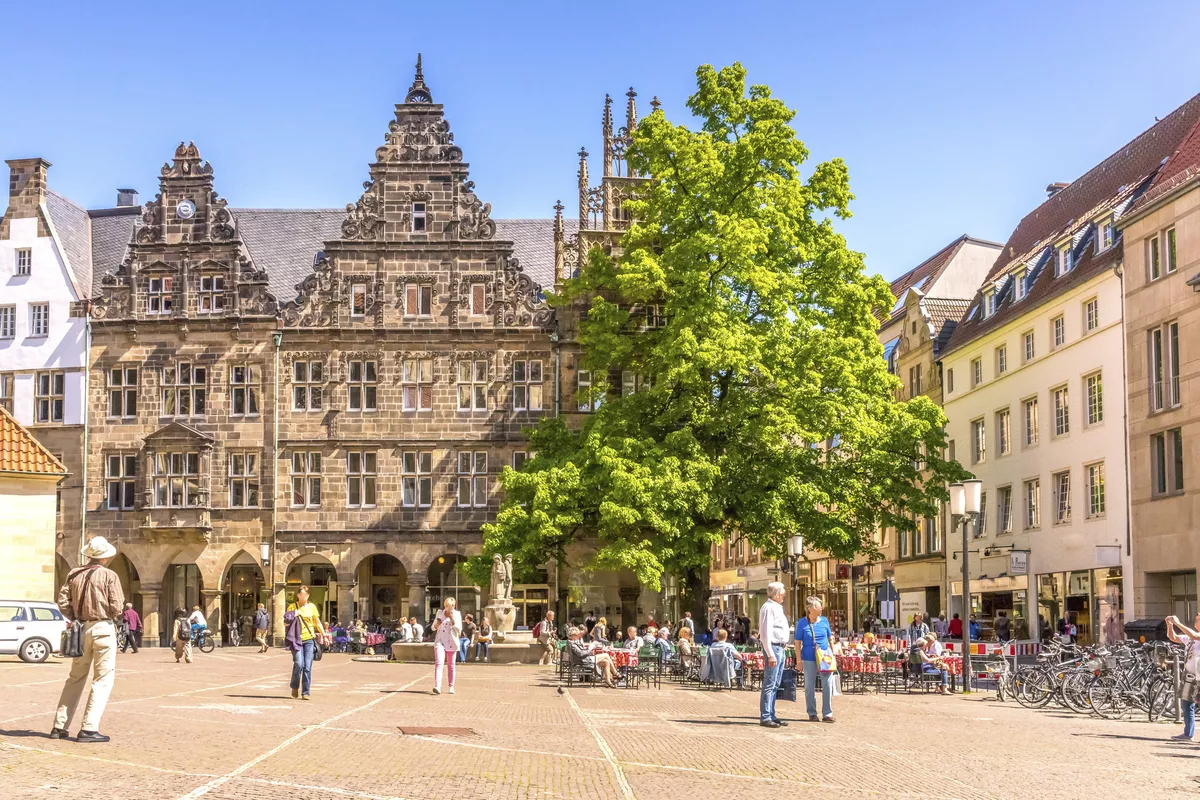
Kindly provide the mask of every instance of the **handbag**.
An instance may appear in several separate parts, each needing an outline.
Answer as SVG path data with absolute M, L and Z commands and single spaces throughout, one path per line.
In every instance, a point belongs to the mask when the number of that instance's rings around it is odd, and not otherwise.
M 79 658 L 83 656 L 83 637 L 85 622 L 75 617 L 61 634 L 60 651 L 63 658 Z M 96 567 L 90 567 L 82 588 L 80 592 L 80 599 L 84 596 L 91 579 L 94 574 Z
M 318 661 L 322 660 L 324 647 L 320 639 L 315 635 L 315 631 L 309 626 L 301 615 L 297 612 L 297 617 L 303 626 L 309 629 L 312 634 L 312 639 L 314 647 L 313 654 L 313 661 Z
M 782 671 L 779 686 L 776 693 L 776 698 L 794 702 L 797 700 L 797 671 L 793 668 L 787 668 Z
M 811 621 L 809 621 L 808 628 L 813 641 L 818 671 L 822 673 L 832 673 L 837 671 L 837 664 L 836 659 L 831 649 L 824 649 L 820 648 L 816 641 L 815 630 Z

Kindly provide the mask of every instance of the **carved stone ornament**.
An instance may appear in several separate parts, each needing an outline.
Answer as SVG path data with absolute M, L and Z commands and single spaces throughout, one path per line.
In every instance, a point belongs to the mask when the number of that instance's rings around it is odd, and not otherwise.
M 501 289 L 502 296 L 497 305 L 495 316 L 495 324 L 503 327 L 533 327 L 543 330 L 551 330 L 556 324 L 555 311 L 544 300 L 541 287 L 525 274 L 517 258 L 511 256 L 505 259 L 502 272 Z
M 302 362 L 309 364 L 316 362 L 320 362 L 322 379 L 318 381 L 314 381 L 310 370 L 307 376 L 306 383 L 323 383 L 329 379 L 327 373 L 326 353 L 317 351 L 289 351 L 283 357 L 287 359 L 284 373 L 288 382 L 295 382 L 295 363 Z
M 239 304 L 239 310 L 242 315 L 273 316 L 278 312 L 278 301 L 268 290 L 264 285 L 244 284 L 239 286 L 240 297 Z
M 207 162 L 203 162 L 197 149 L 192 141 L 186 145 L 182 141 L 175 151 L 173 163 L 169 164 L 164 163 L 160 171 L 163 177 L 188 177 L 196 175 L 208 175 L 212 173 L 212 166 Z
M 496 232 L 496 226 L 494 221 L 490 219 L 491 204 L 482 203 L 473 191 L 474 185 L 473 181 L 464 180 L 461 185 L 461 192 L 458 202 L 459 219 L 458 226 L 459 236 L 464 239 L 475 239 L 484 240 L 493 238 Z
M 356 203 L 345 206 L 348 216 L 342 225 L 342 234 L 346 239 L 357 240 L 372 240 L 376 239 L 385 222 L 383 214 L 383 203 L 373 181 L 366 181 L 363 185 L 365 191 Z
M 227 241 L 234 238 L 236 231 L 231 214 L 226 207 L 227 201 L 214 191 L 210 195 L 209 211 L 211 219 L 209 227 L 210 238 L 217 241 Z
M 462 149 L 453 144 L 453 134 L 447 121 L 439 116 L 410 117 L 402 122 L 399 118 L 390 123 L 385 145 L 376 150 L 377 162 L 461 162 L 463 157 Z
M 314 263 L 313 272 L 295 287 L 298 293 L 295 299 L 285 304 L 282 310 L 282 319 L 285 327 L 331 327 L 336 323 L 340 292 L 332 263 L 322 253 Z
M 161 193 L 155 195 L 154 200 L 147 202 L 144 206 L 140 225 L 136 235 L 137 243 L 152 243 L 162 240 L 162 224 L 163 214 Z

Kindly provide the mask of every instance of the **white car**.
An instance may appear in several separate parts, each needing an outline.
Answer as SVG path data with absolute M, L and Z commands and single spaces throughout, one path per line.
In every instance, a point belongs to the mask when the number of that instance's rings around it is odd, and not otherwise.
M 35 601 L 13 601 L 0 599 L 0 655 L 18 655 L 24 661 L 32 663 L 43 663 L 51 654 L 60 652 L 62 634 L 68 624 L 55 603 Z

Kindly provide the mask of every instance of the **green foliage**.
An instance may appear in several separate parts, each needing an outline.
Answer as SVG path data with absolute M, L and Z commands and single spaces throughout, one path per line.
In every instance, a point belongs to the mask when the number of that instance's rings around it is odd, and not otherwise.
M 565 557 L 567 545 L 583 539 L 596 542 L 586 568 L 632 570 L 643 583 L 657 588 L 661 575 L 705 568 L 712 544 L 733 533 L 779 557 L 789 535 L 800 532 L 808 547 L 842 558 L 873 549 L 871 533 L 880 527 L 912 528 L 912 516 L 932 514 L 947 482 L 966 474 L 942 458 L 944 417 L 936 405 L 924 398 L 895 403 L 896 378 L 888 374 L 877 337 L 876 310 L 894 304 L 885 280 L 864 274 L 863 256 L 849 249 L 829 218 L 849 216 L 851 195 L 846 164 L 836 159 L 801 173 L 809 154 L 791 126 L 794 114 L 764 86 L 745 87 L 745 70 L 738 64 L 719 70 L 703 65 L 689 107 L 700 123 L 699 131 L 673 124 L 658 110 L 640 122 L 628 152 L 632 167 L 651 177 L 627 206 L 636 221 L 624 237 L 619 257 L 593 248 L 578 277 L 567 282 L 553 303 L 590 309 L 580 325 L 581 367 L 592 371 L 604 403 L 575 431 L 553 418 L 531 432 L 535 454 L 520 474 L 507 469 L 502 479 L 507 498 L 495 522 L 484 529 L 486 552 L 512 552 L 524 569 Z M 628 396 L 608 395 L 603 377 L 625 369 L 653 378 L 651 384 Z M 666 318 L 661 328 L 645 327 L 645 305 L 658 303 Z

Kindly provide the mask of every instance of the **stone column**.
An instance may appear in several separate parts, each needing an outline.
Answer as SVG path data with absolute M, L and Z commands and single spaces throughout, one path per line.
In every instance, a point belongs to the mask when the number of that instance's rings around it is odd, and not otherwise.
M 272 601 L 272 634 L 274 643 L 281 645 L 286 634 L 284 619 L 286 612 L 286 583 L 280 582 L 274 586 Z
M 156 647 L 160 645 L 160 634 L 164 628 L 164 623 L 159 610 L 162 587 L 161 584 L 152 584 L 142 581 L 140 587 L 143 626 L 142 647 Z
M 618 592 L 621 602 L 622 626 L 621 631 L 622 635 L 629 626 L 638 626 L 637 611 L 637 602 L 641 591 L 640 587 L 620 587 Z
M 201 605 L 208 624 L 208 635 L 216 637 L 222 630 L 221 591 L 214 589 L 201 589 Z
M 340 619 L 332 622 L 336 622 L 340 621 L 350 623 L 354 618 L 353 593 L 352 586 L 339 582 L 337 590 L 337 601 L 338 615 Z
M 424 618 L 425 610 L 426 589 L 428 581 L 425 576 L 409 576 L 408 583 L 408 616 L 417 618 L 422 624 L 427 626 L 427 622 Z

